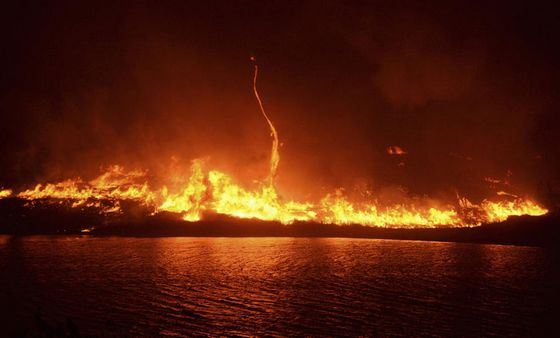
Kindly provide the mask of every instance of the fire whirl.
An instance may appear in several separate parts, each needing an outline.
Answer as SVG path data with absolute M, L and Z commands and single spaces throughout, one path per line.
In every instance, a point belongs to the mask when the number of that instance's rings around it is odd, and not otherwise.
M 183 187 L 171 189 L 165 186 L 155 189 L 150 185 L 146 171 L 127 171 L 120 165 L 111 166 L 100 176 L 90 181 L 71 179 L 57 183 L 37 184 L 34 188 L 16 193 L 8 189 L 0 189 L 0 198 L 16 197 L 27 200 L 61 200 L 71 202 L 72 207 L 86 206 L 98 208 L 101 213 L 121 213 L 120 201 L 136 201 L 155 213 L 166 211 L 181 214 L 184 220 L 193 222 L 203 219 L 206 213 L 216 213 L 241 218 L 252 218 L 289 224 L 295 221 L 309 221 L 333 224 L 356 224 L 385 227 L 403 227 L 474 226 L 486 223 L 503 221 L 513 215 L 543 215 L 549 211 L 530 199 L 510 194 L 497 194 L 508 199 L 497 201 L 486 200 L 476 204 L 461 196 L 454 204 L 438 204 L 438 206 L 426 206 L 422 204 L 406 203 L 383 207 L 378 201 L 351 201 L 341 189 L 325 196 L 318 201 L 299 201 L 287 200 L 279 196 L 275 184 L 280 155 L 278 150 L 279 138 L 276 128 L 266 112 L 257 89 L 258 66 L 253 56 L 254 70 L 253 89 L 260 111 L 267 123 L 271 133 L 272 143 L 269 174 L 265 180 L 259 182 L 258 188 L 252 190 L 244 188 L 226 173 L 206 168 L 205 161 L 200 159 L 193 160 Z M 392 146 L 387 149 L 388 154 L 397 155 L 407 154 L 400 147 Z

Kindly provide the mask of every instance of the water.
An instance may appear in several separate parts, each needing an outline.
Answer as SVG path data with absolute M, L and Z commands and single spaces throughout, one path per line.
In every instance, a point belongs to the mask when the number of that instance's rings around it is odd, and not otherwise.
M 16 334 L 74 326 L 82 333 L 97 335 L 252 335 L 266 335 L 431 336 L 435 335 L 472 336 L 491 335 L 526 336 L 543 335 L 551 324 L 558 297 L 558 261 L 556 254 L 540 248 L 488 245 L 359 239 L 293 238 L 168 238 L 0 237 L 0 298 L 3 315 L 2 335 Z

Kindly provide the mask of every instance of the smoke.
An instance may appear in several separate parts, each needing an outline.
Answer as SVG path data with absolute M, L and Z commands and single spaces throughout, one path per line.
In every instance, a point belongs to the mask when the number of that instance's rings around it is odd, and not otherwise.
M 542 152 L 550 152 L 534 142 L 542 137 L 543 130 L 537 131 L 540 121 L 547 117 L 554 95 L 551 90 L 554 86 L 555 66 L 550 58 L 559 53 L 551 33 L 560 29 L 546 8 L 493 4 L 475 8 L 464 3 L 435 5 L 413 4 L 344 6 L 348 15 L 344 25 L 336 24 L 331 29 L 340 33 L 365 59 L 364 72 L 371 74 L 372 94 L 389 105 L 384 112 L 374 111 L 374 115 L 380 115 L 378 129 L 388 129 L 390 135 L 383 135 L 392 142 L 404 145 L 410 152 L 406 181 L 414 190 L 425 191 L 452 186 L 462 191 L 481 196 L 489 192 L 480 184 L 480 178 L 486 174 L 502 175 L 512 171 L 519 190 L 529 193 L 542 193 L 544 186 L 558 185 L 554 175 L 545 179 L 535 173 L 558 165 L 555 161 L 546 164 L 542 160 Z M 330 10 L 340 11 L 340 6 Z
M 171 171 L 187 171 L 192 158 L 209 158 L 209 166 L 229 172 L 246 184 L 268 176 L 270 141 L 268 129 L 263 127 L 251 89 L 252 69 L 247 57 L 259 55 L 259 89 L 281 137 L 281 157 L 277 181 L 279 190 L 290 197 L 319 196 L 336 188 L 401 192 L 405 186 L 408 196 L 453 196 L 456 192 L 477 198 L 495 193 L 483 177 L 503 177 L 510 170 L 515 193 L 544 196 L 547 191 L 558 189 L 559 143 L 553 127 L 558 104 L 553 85 L 558 79 L 555 34 L 560 30 L 549 9 L 528 5 L 489 5 L 396 3 L 298 2 L 235 4 L 221 3 L 191 4 L 171 1 L 155 4 L 132 2 L 107 5 L 62 2 L 47 9 L 22 2 L 11 5 L 2 30 L 6 36 L 0 122 L 5 127 L 0 136 L 3 165 L 0 171 L 0 186 L 28 185 L 38 180 L 57 180 L 70 176 L 95 177 L 99 167 L 117 163 L 133 168 L 146 168 L 155 176 L 164 176 Z M 406 156 L 389 156 L 386 148 L 396 145 L 406 150 Z

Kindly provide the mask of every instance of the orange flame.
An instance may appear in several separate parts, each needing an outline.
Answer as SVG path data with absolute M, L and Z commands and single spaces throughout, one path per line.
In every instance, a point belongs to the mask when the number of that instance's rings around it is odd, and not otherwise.
M 80 179 L 68 180 L 52 184 L 37 184 L 34 189 L 27 190 L 19 193 L 17 196 L 25 199 L 41 199 L 45 198 L 85 200 L 91 199 L 102 200 L 141 200 L 149 203 L 153 198 L 152 194 L 149 189 L 147 182 L 137 183 L 138 180 L 144 178 L 145 173 L 139 171 L 125 172 L 123 167 L 115 165 L 109 168 L 105 173 L 93 180 L 85 182 Z
M 455 211 L 451 209 L 419 208 L 413 206 L 401 205 L 381 209 L 375 203 L 364 203 L 360 205 L 352 204 L 345 198 L 339 189 L 334 195 L 328 195 L 320 201 L 324 214 L 322 222 L 338 224 L 359 224 L 373 226 L 390 227 L 394 226 L 403 227 L 434 227 L 438 225 L 462 225 Z
M 387 147 L 387 153 L 390 155 L 398 155 L 398 156 L 407 154 L 407 152 L 403 150 L 400 146 L 393 145 Z
M 0 189 L 0 199 L 10 197 L 12 194 L 13 193 L 11 189 Z
M 498 222 L 506 220 L 510 216 L 533 215 L 541 215 L 545 214 L 549 211 L 530 200 L 518 198 L 512 201 L 501 201 L 497 202 L 485 201 L 480 205 L 485 212 L 487 217 L 486 220 L 489 222 Z
M 400 204 L 382 207 L 375 202 L 352 202 L 339 190 L 327 195 L 317 203 L 292 201 L 283 201 L 278 195 L 274 187 L 262 182 L 259 189 L 249 190 L 235 183 L 234 179 L 222 172 L 214 170 L 206 171 L 202 160 L 193 160 L 191 167 L 191 172 L 185 185 L 176 192 L 172 192 L 165 186 L 157 190 L 152 190 L 146 180 L 146 173 L 139 171 L 126 172 L 119 166 L 111 166 L 106 173 L 86 183 L 80 179 L 70 180 L 52 184 L 38 184 L 35 188 L 20 192 L 17 196 L 26 200 L 47 199 L 73 200 L 72 206 L 101 206 L 100 201 L 113 201 L 112 207 L 102 208 L 103 212 L 120 212 L 120 200 L 132 200 L 137 201 L 156 212 L 166 211 L 180 213 L 186 221 L 196 221 L 202 219 L 207 211 L 242 218 L 254 218 L 263 220 L 276 221 L 287 224 L 297 221 L 311 221 L 343 225 L 348 224 L 359 224 L 371 226 L 394 227 L 476 226 L 484 223 L 504 221 L 510 216 L 527 215 L 543 215 L 549 211 L 530 199 L 518 198 L 506 201 L 485 201 L 477 205 L 464 198 L 459 198 L 457 205 L 449 205 L 441 207 L 410 204 Z

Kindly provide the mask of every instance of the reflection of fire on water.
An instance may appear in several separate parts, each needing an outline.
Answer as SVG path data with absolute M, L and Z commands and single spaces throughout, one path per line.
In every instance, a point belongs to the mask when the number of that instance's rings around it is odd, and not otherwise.
M 353 202 L 339 190 L 325 196 L 318 202 L 301 202 L 284 200 L 278 196 L 274 183 L 280 158 L 278 149 L 279 141 L 277 130 L 265 111 L 257 89 L 258 68 L 255 58 L 251 58 L 254 64 L 253 90 L 261 112 L 270 128 L 272 139 L 272 147 L 269 173 L 266 181 L 261 182 L 260 187 L 254 190 L 248 190 L 237 184 L 233 178 L 220 171 L 206 169 L 204 161 L 198 159 L 192 161 L 190 174 L 181 188 L 170 190 L 166 185 L 159 189 L 153 189 L 148 183 L 146 171 L 126 171 L 120 166 L 111 166 L 105 173 L 93 180 L 87 182 L 80 179 L 67 180 L 58 183 L 38 184 L 32 189 L 20 192 L 15 196 L 27 200 L 52 199 L 72 201 L 72 207 L 85 206 L 98 208 L 103 213 L 121 213 L 120 201 L 132 200 L 141 203 L 155 213 L 165 211 L 180 213 L 187 222 L 201 220 L 205 213 L 212 212 L 242 218 L 254 218 L 264 220 L 274 220 L 287 224 L 296 221 L 311 221 L 338 224 L 358 224 L 374 226 L 395 227 L 474 226 L 482 223 L 502 221 L 513 215 L 542 215 L 549 212 L 531 200 L 511 194 L 498 194 L 509 198 L 509 200 L 495 201 L 485 200 L 478 204 L 471 203 L 468 199 L 460 196 L 454 205 L 425 206 L 412 203 L 406 203 L 383 207 L 376 202 Z M 386 152 L 391 155 L 404 155 L 408 153 L 398 146 L 389 146 Z M 12 196 L 12 190 L 0 190 L 0 199 Z

